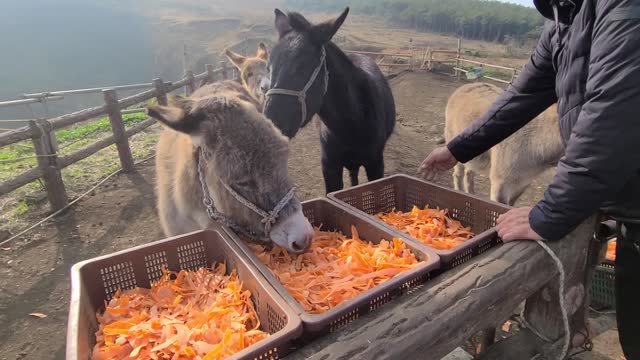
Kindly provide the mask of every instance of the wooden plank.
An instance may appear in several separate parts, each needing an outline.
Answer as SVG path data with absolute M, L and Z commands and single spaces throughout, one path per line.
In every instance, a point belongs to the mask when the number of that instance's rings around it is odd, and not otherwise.
M 85 109 L 50 119 L 49 122 L 53 130 L 64 128 L 74 124 L 86 121 L 106 114 L 106 106 L 104 105 Z
M 189 79 L 185 77 L 185 78 L 182 79 L 178 81 L 172 83 L 171 86 L 166 87 L 165 92 L 168 93 L 178 89 L 184 87 L 188 84 Z
M 17 142 L 26 140 L 31 139 L 33 135 L 31 130 L 28 126 L 24 126 L 10 131 L 4 132 L 0 134 L 0 148 Z
M 221 71 L 221 75 L 223 80 L 227 80 L 228 78 L 228 69 L 226 61 L 221 61 L 220 63 Z
M 510 84 L 510 82 L 502 79 L 496 78 L 491 76 L 483 75 L 482 77 L 486 79 L 507 84 Z
M 166 105 L 168 104 L 167 93 L 164 82 L 159 78 L 157 78 L 153 80 L 156 96 L 158 103 L 158 104 L 167 106 Z
M 44 186 L 52 212 L 63 208 L 68 205 L 68 199 L 62 178 L 54 145 L 53 134 L 50 125 L 47 120 L 41 119 L 40 120 L 30 121 L 29 125 L 34 135 L 32 139 L 39 168 L 42 170 Z
M 379 63 L 381 64 L 377 64 L 381 67 L 385 67 L 383 66 L 390 67 L 411 67 L 411 65 L 409 64 L 404 64 L 386 63 Z
M 524 241 L 508 243 L 493 249 L 471 261 L 461 265 L 434 279 L 418 290 L 395 300 L 379 309 L 362 317 L 345 328 L 309 344 L 287 357 L 293 359 L 408 359 L 441 359 L 478 331 L 494 326 L 511 316 L 515 308 L 523 301 L 541 288 L 557 275 L 556 268 L 548 254 L 537 243 Z M 555 250 L 572 243 L 581 238 L 590 237 L 593 232 L 592 225 L 585 223 L 564 240 L 548 244 Z
M 107 147 L 111 145 L 115 144 L 115 140 L 113 136 L 110 136 L 103 139 L 99 140 L 92 144 L 76 152 L 66 156 L 60 157 L 58 161 L 61 167 L 63 168 L 75 163 L 86 158 Z
M 156 97 L 157 93 L 156 89 L 152 89 L 127 97 L 120 99 L 118 103 L 120 109 L 128 108 L 129 107 L 149 100 Z M 106 110 L 105 113 L 106 115 Z
M 61 167 L 65 167 L 82 160 L 111 145 L 115 144 L 115 140 L 113 136 L 109 136 L 94 143 L 76 152 L 64 157 L 59 157 L 59 163 Z M 144 130 L 150 126 L 156 123 L 155 119 L 150 118 L 125 130 L 126 137 L 128 138 Z
M 188 96 L 192 94 L 196 89 L 196 81 L 195 76 L 192 70 L 188 70 L 186 73 L 186 78 L 187 82 L 186 87 L 186 95 Z
M 397 57 L 406 58 L 411 58 L 412 56 L 413 55 L 394 53 L 375 52 L 359 51 L 346 50 L 345 53 L 358 54 L 366 55 L 387 56 Z
M 26 171 L 17 176 L 5 181 L 0 184 L 0 195 L 4 195 L 13 191 L 42 177 L 44 174 L 43 170 L 38 167 Z
M 144 130 L 150 126 L 158 122 L 152 118 L 150 118 L 142 122 L 131 127 L 125 131 L 126 136 L 129 138 L 134 135 Z
M 122 169 L 124 173 L 128 173 L 134 171 L 134 162 L 128 140 L 125 133 L 125 127 L 118 100 L 116 90 L 108 89 L 103 91 L 104 100 L 107 107 L 107 111 L 118 153 Z
M 458 57 L 457 60 L 464 62 L 470 63 L 478 65 L 486 66 L 495 68 L 500 69 L 512 71 L 515 70 L 514 68 L 491 64 L 462 58 Z

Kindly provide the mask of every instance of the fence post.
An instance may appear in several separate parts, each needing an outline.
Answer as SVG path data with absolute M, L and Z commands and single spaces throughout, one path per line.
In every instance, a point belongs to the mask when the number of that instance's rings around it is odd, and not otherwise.
M 196 82 L 194 73 L 191 69 L 186 72 L 186 77 L 188 80 L 186 87 L 186 95 L 188 96 L 192 94 L 196 89 Z
M 456 69 L 457 69 L 461 68 L 461 64 L 460 60 L 461 54 L 461 38 L 458 38 L 457 43 L 456 62 Z M 454 73 L 457 78 L 460 78 L 461 72 L 457 70 L 455 70 L 455 73 Z
M 51 130 L 50 124 L 47 120 L 41 119 L 29 121 L 29 126 L 33 135 L 32 140 L 37 157 L 38 167 L 43 170 L 43 175 L 44 185 L 52 212 L 63 208 L 68 205 L 68 199 L 58 163 L 53 139 L 55 135 Z
M 206 64 L 206 68 L 208 83 L 214 83 L 215 81 L 215 73 L 213 64 Z
M 223 80 L 227 80 L 228 78 L 228 72 L 227 65 L 226 61 L 221 61 L 220 63 L 222 78 Z
M 134 162 L 127 137 L 125 131 L 125 127 L 118 102 L 116 91 L 112 89 L 107 89 L 102 92 L 107 109 L 107 113 L 111 124 L 113 134 L 117 148 L 123 172 L 127 173 L 134 170 Z
M 157 91 L 157 95 L 156 97 L 159 105 L 165 105 L 165 107 L 168 103 L 166 92 L 166 89 L 164 83 L 161 78 L 155 78 L 157 79 L 153 79 L 153 84 L 155 88 Z

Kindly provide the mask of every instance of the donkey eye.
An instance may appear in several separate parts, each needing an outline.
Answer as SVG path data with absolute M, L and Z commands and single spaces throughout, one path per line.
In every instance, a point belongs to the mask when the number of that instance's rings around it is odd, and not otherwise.
M 253 181 L 251 180 L 243 180 L 242 181 L 238 181 L 234 184 L 238 187 L 243 188 L 249 188 L 253 187 Z
M 247 77 L 252 77 L 253 75 L 253 73 L 252 72 L 248 72 L 247 75 Z

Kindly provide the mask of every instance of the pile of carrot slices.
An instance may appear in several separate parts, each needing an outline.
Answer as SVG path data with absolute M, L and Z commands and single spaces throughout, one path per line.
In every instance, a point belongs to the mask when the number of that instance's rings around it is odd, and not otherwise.
M 226 269 L 225 264 L 215 264 L 211 269 L 203 268 L 196 271 L 164 272 L 163 276 L 150 289 L 138 288 L 118 292 L 106 305 L 105 312 L 97 314 L 99 328 L 96 334 L 97 342 L 94 348 L 92 359 L 190 359 L 209 360 L 226 358 L 267 337 L 267 333 L 259 330 L 260 323 L 250 297 L 250 292 L 242 289 L 242 285 L 233 271 L 230 275 L 225 275 Z
M 616 240 L 612 240 L 614 241 L 609 241 L 607 245 L 606 258 L 606 259 L 611 261 L 615 261 L 616 257 Z
M 316 228 L 315 234 L 311 247 L 304 253 L 296 255 L 288 253 L 286 249 L 278 247 L 268 250 L 263 246 L 255 244 L 249 245 L 263 263 L 268 267 L 282 284 L 301 305 L 307 313 L 322 313 L 386 281 L 403 272 L 422 264 L 400 239 L 381 240 L 379 244 L 375 244 L 361 240 L 354 226 L 351 227 L 352 237 L 348 237 L 339 232 L 327 232 Z
M 376 217 L 393 227 L 408 234 L 433 248 L 441 250 L 450 250 L 460 245 L 464 242 L 472 238 L 474 235 L 468 227 L 464 227 L 460 222 L 449 217 L 445 210 L 425 208 L 423 210 L 415 206 L 408 212 L 394 211 L 387 213 L 377 213 Z

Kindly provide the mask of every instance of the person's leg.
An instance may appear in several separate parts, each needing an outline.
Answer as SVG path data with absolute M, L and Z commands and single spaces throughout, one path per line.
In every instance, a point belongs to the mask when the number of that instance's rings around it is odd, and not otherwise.
M 615 270 L 615 283 L 617 322 L 620 342 L 622 346 L 625 357 L 629 360 L 636 359 L 640 359 L 640 225 L 628 225 L 622 227 L 617 240 Z

